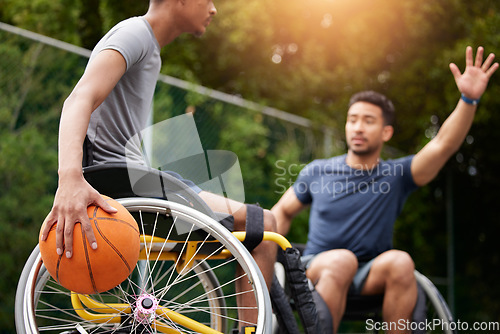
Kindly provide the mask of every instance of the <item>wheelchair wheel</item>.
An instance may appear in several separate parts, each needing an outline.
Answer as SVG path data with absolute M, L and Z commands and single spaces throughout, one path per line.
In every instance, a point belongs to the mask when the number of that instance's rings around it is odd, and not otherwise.
M 18 333 L 112 333 L 230 333 L 240 320 L 242 310 L 253 308 L 259 315 L 256 325 L 257 333 L 264 333 L 271 325 L 271 310 L 269 298 L 263 277 L 250 254 L 234 236 L 216 221 L 197 211 L 179 204 L 157 199 L 143 198 L 129 198 L 119 200 L 135 217 L 141 230 L 141 252 L 140 259 L 131 275 L 121 284 L 107 292 L 91 295 L 79 295 L 66 290 L 50 277 L 44 266 L 36 247 L 26 264 L 19 283 L 16 298 L 16 327 Z M 255 305 L 242 305 L 235 300 L 243 294 L 253 295 Z M 249 282 L 250 289 L 246 291 L 236 288 L 242 281 Z M 242 267 L 235 276 L 237 266 Z
M 428 326 L 422 328 L 423 330 L 413 331 L 416 333 L 436 333 L 453 334 L 457 333 L 456 327 L 454 329 L 455 324 L 451 313 L 446 302 L 440 293 L 434 285 L 428 278 L 417 271 L 415 271 L 415 276 L 418 283 L 426 295 L 426 323 Z

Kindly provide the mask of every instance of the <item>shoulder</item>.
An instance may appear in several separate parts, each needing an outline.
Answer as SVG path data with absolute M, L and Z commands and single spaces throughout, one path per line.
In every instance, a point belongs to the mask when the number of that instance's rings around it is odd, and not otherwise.
M 131 17 L 120 22 L 115 25 L 109 32 L 110 34 L 123 33 L 129 33 L 133 35 L 137 35 L 148 31 L 149 30 L 147 21 L 141 17 Z
M 138 62 L 149 54 L 153 53 L 152 51 L 159 48 L 157 41 L 148 22 L 143 17 L 133 17 L 120 22 L 114 26 L 101 40 L 96 46 L 93 52 L 94 54 L 106 49 L 110 49 L 118 51 L 126 60 L 128 69 L 133 64 Z
M 133 17 L 120 22 L 114 26 L 103 39 L 107 43 L 113 44 L 114 43 L 122 43 L 128 45 L 132 45 L 136 47 L 146 47 L 150 45 L 152 41 L 155 41 L 153 32 L 147 21 L 141 17 Z
M 411 170 L 411 166 L 414 156 L 415 155 L 411 155 L 400 158 L 386 161 L 385 160 L 383 170 L 386 171 L 385 175 L 402 181 L 403 183 L 407 185 L 408 189 L 412 190 L 416 188 L 413 178 Z
M 314 160 L 305 166 L 303 170 L 305 172 L 315 172 L 321 174 L 330 172 L 337 169 L 342 168 L 346 165 L 345 162 L 345 155 L 337 156 L 325 159 L 318 159 Z
M 414 155 L 410 155 L 395 159 L 390 159 L 383 161 L 384 166 L 385 165 L 396 166 L 403 166 L 406 168 L 410 167 L 414 157 Z

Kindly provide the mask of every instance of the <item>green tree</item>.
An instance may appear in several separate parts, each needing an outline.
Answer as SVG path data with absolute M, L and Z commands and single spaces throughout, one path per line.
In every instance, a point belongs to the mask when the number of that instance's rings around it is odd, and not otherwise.
M 394 101 L 398 113 L 397 132 L 390 144 L 400 152 L 414 153 L 425 144 L 454 107 L 459 96 L 448 68 L 448 62 L 457 62 L 462 69 L 465 45 L 484 45 L 487 51 L 499 53 L 500 1 L 430 0 L 411 1 L 389 0 L 286 1 L 232 0 L 216 2 L 218 13 L 204 37 L 182 36 L 162 52 L 164 73 L 307 117 L 317 124 L 328 125 L 342 133 L 348 97 L 360 89 L 374 89 L 386 94 Z M 500 97 L 496 93 L 500 80 L 497 72 L 481 102 L 469 139 L 435 181 L 411 196 L 396 227 L 395 245 L 411 252 L 420 270 L 432 276 L 444 277 L 445 269 L 447 203 L 452 203 L 455 233 L 456 315 L 463 321 L 497 320 L 500 309 L 500 290 L 496 288 L 496 276 L 491 269 L 497 266 L 500 255 L 495 243 L 498 227 L 495 215 L 498 156 L 497 149 Z M 15 239 L 35 241 L 43 209 L 50 209 L 50 200 L 42 200 L 33 208 L 21 204 L 28 194 L 48 199 L 54 193 L 56 182 L 56 146 L 57 120 L 62 102 L 81 73 L 86 60 L 62 56 L 44 47 L 18 40 L 12 43 L 1 33 L 0 55 L 0 136 L 2 140 L 0 202 L 10 214 L 0 219 L 1 236 L 16 236 L 4 241 L 4 245 L 13 245 Z M 202 132 L 211 148 L 232 150 L 240 156 L 249 199 L 269 207 L 280 197 L 279 170 L 275 162 L 282 160 L 288 179 L 293 180 L 300 165 L 316 157 L 321 149 L 309 150 L 307 132 L 295 133 L 265 117 L 243 115 L 236 117 L 238 110 L 220 110 L 208 101 L 180 94 L 178 99 L 166 97 L 155 102 L 155 108 L 175 114 L 184 112 L 188 106 L 195 106 L 198 122 L 209 124 Z M 106 30 L 123 18 L 144 13 L 148 1 L 85 0 L 76 2 L 67 0 L 1 0 L 0 20 L 56 38 L 90 48 Z M 295 224 L 290 238 L 302 242 L 307 228 L 307 214 Z M 30 167 L 34 175 L 51 175 L 50 180 L 28 180 L 19 164 Z M 5 255 L 9 276 L 21 271 L 22 260 L 12 261 Z M 16 244 L 26 257 L 32 245 Z M 12 293 L 6 285 L 1 287 L 12 301 Z M 0 328 L 11 328 L 4 316 Z M 229 123 L 218 112 L 234 117 Z M 11 212 L 22 212 L 22 220 Z M 221 131 L 230 126 L 237 131 Z
M 37 241 L 39 229 L 45 216 L 50 209 L 57 183 L 57 134 L 59 114 L 62 102 L 73 82 L 71 78 L 82 71 L 81 60 L 77 57 L 61 57 L 62 53 L 51 48 L 16 37 L 3 38 L 0 50 L 2 57 L 0 69 L 0 158 L 0 261 L 2 268 L 0 288 L 2 299 L 1 303 L 0 326 L 2 332 L 13 332 L 15 288 L 24 263 Z M 54 59 L 64 59 L 54 63 Z

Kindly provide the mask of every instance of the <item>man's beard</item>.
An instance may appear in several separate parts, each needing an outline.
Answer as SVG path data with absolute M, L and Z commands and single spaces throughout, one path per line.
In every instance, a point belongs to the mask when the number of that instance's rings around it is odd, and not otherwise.
M 353 153 L 359 156 L 365 157 L 363 156 L 369 156 L 373 154 L 378 151 L 379 147 L 377 146 L 373 146 L 369 145 L 366 147 L 362 149 L 357 149 L 352 147 L 347 142 L 348 149 Z

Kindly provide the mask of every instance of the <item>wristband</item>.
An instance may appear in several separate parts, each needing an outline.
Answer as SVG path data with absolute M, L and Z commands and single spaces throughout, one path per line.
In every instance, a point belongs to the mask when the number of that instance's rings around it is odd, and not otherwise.
M 462 93 L 461 95 L 461 99 L 466 103 L 472 105 L 476 105 L 478 104 L 480 100 L 479 98 L 477 99 L 471 99 L 467 97 Z

